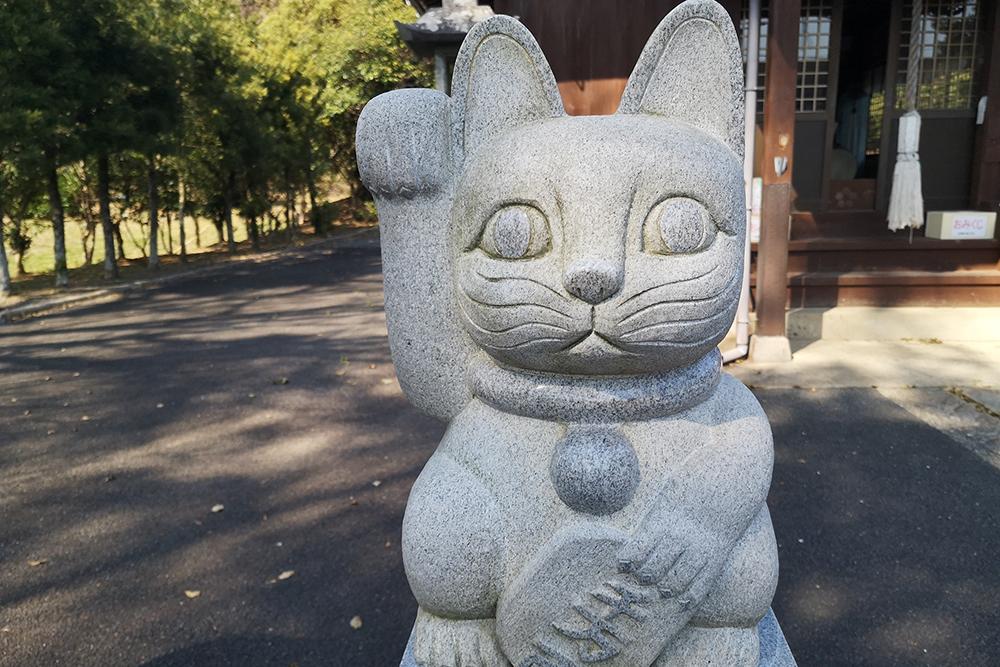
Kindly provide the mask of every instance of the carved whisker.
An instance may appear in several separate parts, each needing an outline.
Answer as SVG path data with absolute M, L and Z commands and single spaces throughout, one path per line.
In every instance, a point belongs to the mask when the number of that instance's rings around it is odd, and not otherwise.
M 673 325 L 686 324 L 691 325 L 704 323 L 712 321 L 722 316 L 728 315 L 728 313 L 723 312 L 704 317 L 673 320 L 657 322 L 639 327 L 621 334 L 620 338 L 625 339 L 626 337 L 633 336 L 652 329 Z
M 465 291 L 465 296 L 471 301 L 481 306 L 493 308 L 533 307 L 540 308 L 569 319 L 574 319 L 571 315 L 548 305 L 536 303 L 521 301 L 510 303 L 501 303 L 485 301 L 477 298 Z
M 663 289 L 690 282 L 700 279 L 714 272 L 718 267 L 714 266 L 704 272 L 697 275 L 672 282 L 668 284 L 661 284 L 640 291 L 622 301 L 618 306 L 620 308 L 626 304 L 648 293 L 656 290 Z
M 554 338 L 550 337 L 548 338 L 541 338 L 525 341 L 511 345 L 492 345 L 493 349 L 507 350 L 516 349 L 535 343 L 559 343 L 563 342 L 564 338 Z
M 470 318 L 478 329 L 484 332 L 494 334 L 502 334 L 514 332 L 522 328 L 531 326 L 548 327 L 569 333 L 572 331 L 569 328 L 549 323 L 538 321 L 529 321 L 510 326 L 510 327 L 498 329 L 491 329 L 475 321 L 475 316 L 470 316 Z
M 635 318 L 659 307 L 681 306 L 691 304 L 703 304 L 708 303 L 717 299 L 721 296 L 724 296 L 727 290 L 725 289 L 717 293 L 702 298 L 686 300 L 671 300 L 659 301 L 649 305 L 631 314 L 626 316 L 617 322 L 615 326 L 622 326 Z
M 639 341 L 643 346 L 650 347 L 669 347 L 687 349 L 700 347 L 710 342 L 717 337 L 713 334 L 695 341 L 686 341 L 674 339 L 663 339 L 644 341 Z
M 703 297 L 693 299 L 675 300 L 668 300 L 658 301 L 643 307 L 625 316 L 617 322 L 618 327 L 622 325 L 642 314 L 657 307 L 668 305 L 695 304 L 702 304 L 707 303 L 727 294 L 727 293 L 733 286 L 735 282 L 735 277 L 726 282 L 723 286 L 714 292 Z M 673 284 L 659 286 L 645 291 L 649 292 L 655 289 L 672 287 L 678 283 L 671 283 Z
M 508 281 L 520 281 L 532 283 L 542 287 L 550 292 L 564 301 L 569 301 L 569 298 L 550 286 L 533 278 L 510 276 L 502 276 L 496 277 L 492 276 L 488 276 L 479 271 L 475 271 L 477 275 L 484 280 L 491 283 L 502 283 Z

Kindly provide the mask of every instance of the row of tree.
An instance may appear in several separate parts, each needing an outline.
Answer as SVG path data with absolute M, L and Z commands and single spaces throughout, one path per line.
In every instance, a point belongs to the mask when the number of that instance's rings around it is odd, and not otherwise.
M 31 239 L 23 222 L 43 212 L 51 223 L 54 241 L 54 271 L 57 286 L 68 286 L 65 234 L 66 214 L 82 216 L 92 233 L 102 227 L 106 277 L 117 276 L 116 257 L 123 256 L 122 222 L 131 216 L 145 220 L 148 262 L 155 268 L 161 253 L 158 229 L 165 207 L 182 220 L 189 214 L 213 219 L 233 251 L 233 211 L 247 221 L 249 236 L 256 243 L 263 220 L 283 217 L 285 225 L 293 225 L 294 200 L 303 193 L 316 231 L 322 233 L 327 222 L 320 184 L 336 179 L 349 185 L 354 196 L 360 191 L 353 153 L 353 134 L 358 112 L 371 96 L 401 85 L 427 85 L 427 64 L 415 61 L 396 35 L 393 20 L 413 20 L 415 11 L 399 0 L 11 0 L 0 0 L 0 235 L 6 228 L 10 246 L 21 256 Z M 5 290 L 9 290 L 9 273 L 1 235 L 0 260 Z M 183 257 L 185 242 L 182 235 L 178 248 Z

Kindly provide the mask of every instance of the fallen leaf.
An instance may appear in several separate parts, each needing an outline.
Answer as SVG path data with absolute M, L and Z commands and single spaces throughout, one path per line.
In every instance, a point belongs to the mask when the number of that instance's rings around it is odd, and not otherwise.
M 388 549 L 389 548 L 391 547 L 391 541 L 386 541 L 384 547 Z
M 201 590 L 185 590 L 184 593 L 187 598 L 192 599 L 199 597 L 201 594 Z
M 213 513 L 218 513 L 224 511 L 225 508 L 223 504 L 217 504 L 212 506 L 211 511 Z
M 91 418 L 87 415 L 83 415 L 82 417 L 81 415 L 81 421 L 89 421 L 90 419 Z
M 369 369 L 375 369 L 376 367 L 376 365 L 374 364 L 369 364 Z
M 23 413 L 24 416 L 30 416 L 31 414 L 31 410 L 25 410 Z
M 350 621 L 350 627 L 355 630 L 359 629 L 363 626 L 363 622 L 360 616 L 356 616 L 352 617 Z
M 390 378 L 383 378 L 382 380 L 381 378 L 381 383 L 387 385 L 393 384 L 394 380 Z
M 49 561 L 44 558 L 39 559 L 35 559 L 26 561 L 30 567 L 38 567 L 45 564 Z
M 164 404 L 162 403 L 157 403 L 156 406 L 157 409 L 162 409 L 164 406 Z
M 375 480 L 372 482 L 372 486 L 375 487 L 379 487 L 382 483 L 382 481 L 380 480 Z
M 350 505 L 355 506 L 359 505 L 357 499 L 352 496 L 351 498 L 350 496 Z
M 80 377 L 80 372 L 74 372 L 73 375 L 73 377 Z
M 285 385 L 289 384 L 289 382 L 288 378 L 284 377 L 280 377 L 272 381 L 273 384 L 278 385 Z
M 277 576 L 277 580 L 281 581 L 282 580 L 286 580 L 290 578 L 295 575 L 295 570 L 287 570 L 282 572 Z

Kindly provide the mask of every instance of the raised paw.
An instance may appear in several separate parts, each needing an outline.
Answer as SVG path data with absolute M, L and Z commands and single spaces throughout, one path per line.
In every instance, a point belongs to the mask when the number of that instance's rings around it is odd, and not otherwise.
M 356 149 L 359 172 L 366 187 L 376 196 L 388 199 L 398 198 L 411 199 L 416 196 L 436 192 L 442 184 L 450 178 L 448 126 L 450 119 L 447 96 L 437 91 L 422 89 L 393 90 L 373 98 L 362 111 L 357 124 Z
M 414 660 L 419 667 L 511 667 L 498 646 L 495 634 L 495 623 L 493 619 L 480 619 L 464 620 L 441 618 L 419 608 L 414 631 Z

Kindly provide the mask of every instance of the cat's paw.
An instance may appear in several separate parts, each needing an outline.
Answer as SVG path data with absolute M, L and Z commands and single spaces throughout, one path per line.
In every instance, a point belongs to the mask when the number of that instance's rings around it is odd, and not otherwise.
M 393 90 L 373 98 L 362 111 L 357 124 L 356 139 L 356 153 L 359 172 L 365 186 L 375 195 L 389 199 L 401 197 L 407 199 L 436 192 L 451 176 L 449 155 L 450 129 L 449 98 L 438 91 L 420 89 Z
M 458 620 L 438 617 L 419 608 L 414 631 L 414 660 L 419 667 L 511 667 L 509 663 L 500 650 L 495 633 L 495 621 L 491 619 Z
M 619 570 L 624 573 L 631 573 L 640 584 L 656 586 L 662 597 L 676 599 L 684 608 L 693 610 L 706 596 L 717 579 L 728 556 L 729 550 L 712 532 L 688 521 L 664 522 L 669 526 L 663 529 L 641 531 L 635 535 L 623 546 L 618 555 Z

